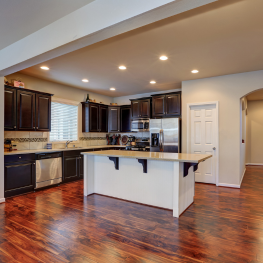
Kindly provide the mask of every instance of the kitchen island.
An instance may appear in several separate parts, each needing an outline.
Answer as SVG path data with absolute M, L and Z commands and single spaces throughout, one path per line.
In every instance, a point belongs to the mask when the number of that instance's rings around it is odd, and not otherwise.
M 98 152 L 83 152 L 84 158 L 84 195 L 87 196 L 95 193 L 139 203 L 173 210 L 173 217 L 179 217 L 194 201 L 194 190 L 195 182 L 194 173 L 198 168 L 198 164 L 212 157 L 212 155 L 196 154 L 191 154 L 159 152 L 141 152 L 110 150 Z

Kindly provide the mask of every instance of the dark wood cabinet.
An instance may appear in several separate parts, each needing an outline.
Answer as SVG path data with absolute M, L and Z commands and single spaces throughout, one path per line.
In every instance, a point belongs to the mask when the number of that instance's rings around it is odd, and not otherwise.
M 161 117 L 165 116 L 165 110 L 166 102 L 165 104 L 166 97 L 165 95 L 162 95 L 158 96 L 154 96 L 152 100 L 152 116 L 155 117 Z
M 36 131 L 50 131 L 51 129 L 51 97 L 47 95 L 41 94 L 36 94 Z
M 18 88 L 9 86 L 5 86 L 5 124 L 4 126 L 5 130 L 31 131 L 51 131 L 51 98 L 52 94 L 44 93 L 27 89 Z
M 5 197 L 9 197 L 29 192 L 34 190 L 35 184 L 35 154 L 27 154 L 25 155 L 5 156 L 4 172 L 5 184 L 4 182 L 5 193 Z
M 181 114 L 181 93 L 176 93 L 178 94 L 170 94 L 166 95 L 166 116 L 180 116 Z
M 176 92 L 178 93 L 173 93 L 157 95 L 153 95 L 152 98 L 152 117 L 173 117 L 180 116 L 181 114 L 181 92 Z
M 131 100 L 131 109 L 132 119 L 147 118 L 151 118 L 151 98 L 140 98 L 142 99 L 135 100 Z
M 82 157 L 77 156 L 74 156 L 70 157 L 65 157 L 64 160 L 64 174 L 63 172 L 64 178 L 64 182 L 67 182 L 72 181 L 78 179 L 80 179 L 80 158 Z
M 35 104 L 36 100 L 35 99 L 36 95 L 35 93 L 24 90 L 17 90 L 17 119 L 18 117 L 17 124 L 17 130 L 20 131 L 35 131 L 36 128 L 35 123 Z
M 120 131 L 123 132 L 130 132 L 131 130 L 131 106 L 129 105 L 125 106 L 121 106 L 120 109 Z
M 108 130 L 108 106 L 95 103 L 87 103 L 83 102 L 82 105 L 82 132 L 107 132 Z
M 99 110 L 99 132 L 108 132 L 108 106 L 106 106 L 100 105 Z
M 112 106 L 108 107 L 108 132 L 120 132 L 120 107 L 118 106 Z
M 98 132 L 99 130 L 99 105 L 91 104 L 89 106 L 89 131 L 92 132 Z
M 16 107 L 17 103 L 16 100 L 17 96 L 16 93 L 16 89 L 9 87 L 5 87 L 4 108 L 4 114 L 5 112 L 4 119 L 4 129 L 7 130 L 16 130 L 17 120 L 16 115 L 17 117 Z

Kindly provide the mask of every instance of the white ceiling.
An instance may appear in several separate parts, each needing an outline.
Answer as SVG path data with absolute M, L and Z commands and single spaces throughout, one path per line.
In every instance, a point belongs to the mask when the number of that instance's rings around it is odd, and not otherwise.
M 0 50 L 11 44 L 40 29 L 70 13 L 88 4 L 95 0 L 0 0 Z
M 238 73 L 263 69 L 263 18 L 262 14 L 263 6 L 263 0 L 219 0 L 219 1 L 152 24 L 112 38 L 48 61 L 44 64 L 50 67 L 50 71 L 40 70 L 39 65 L 23 70 L 23 73 L 45 79 L 110 96 L 121 96 L 180 88 L 182 81 L 186 80 Z M 159 56 L 165 54 L 170 58 L 166 61 L 160 61 Z M 123 64 L 127 66 L 127 71 L 119 71 L 118 66 Z M 81 78 L 88 78 L 90 83 L 82 83 Z M 197 69 L 201 72 L 197 74 L 191 73 L 191 69 Z M 156 80 L 157 84 L 153 85 L 149 84 L 149 80 Z M 116 92 L 108 91 L 110 87 L 116 87 Z

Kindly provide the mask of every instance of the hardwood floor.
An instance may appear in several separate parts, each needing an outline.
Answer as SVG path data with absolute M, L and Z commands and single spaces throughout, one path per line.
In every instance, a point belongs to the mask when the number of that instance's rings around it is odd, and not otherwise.
M 135 262 L 263 262 L 263 167 L 257 166 L 248 166 L 241 189 L 222 188 L 204 184 L 196 184 L 196 192 L 195 203 L 178 219 L 173 218 L 171 211 L 146 206 L 123 201 L 98 195 L 83 197 L 82 181 L 62 185 L 58 187 L 8 199 L 5 204 L 0 204 L 0 262 Z

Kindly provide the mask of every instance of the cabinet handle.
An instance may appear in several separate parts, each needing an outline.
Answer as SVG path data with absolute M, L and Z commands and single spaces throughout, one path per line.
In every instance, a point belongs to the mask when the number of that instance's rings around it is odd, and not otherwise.
M 38 129 L 38 127 L 35 128 Z
M 32 128 L 35 129 L 35 127 Z
M 19 160 L 20 159 L 23 157 L 19 156 Z
M 16 128 L 16 126 L 13 127 Z

